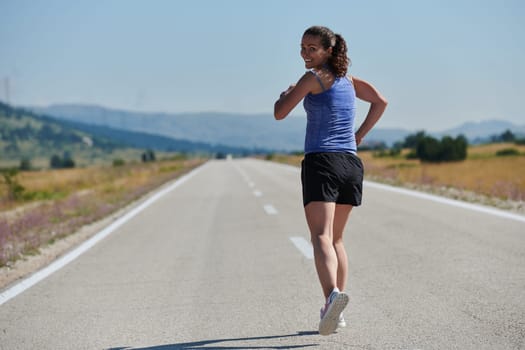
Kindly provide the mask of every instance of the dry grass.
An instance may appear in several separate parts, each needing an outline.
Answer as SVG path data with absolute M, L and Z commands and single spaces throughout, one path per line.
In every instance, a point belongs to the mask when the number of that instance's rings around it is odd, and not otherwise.
M 482 195 L 500 198 L 506 200 L 525 201 L 525 146 L 512 144 L 493 144 L 489 145 L 475 146 L 469 148 L 466 161 L 441 163 L 423 163 L 418 160 L 409 160 L 404 157 L 409 151 L 404 151 L 400 157 L 376 157 L 372 151 L 360 152 L 359 156 L 363 161 L 367 178 L 399 185 L 420 185 L 434 187 L 448 187 L 460 190 L 473 192 Z M 275 155 L 272 160 L 299 166 L 303 155 L 289 156 Z M 516 156 L 496 156 L 496 152 L 510 148 L 517 150 L 521 154 Z
M 478 159 L 469 159 L 465 161 L 439 164 L 421 163 L 417 161 L 389 160 L 374 158 L 372 154 L 365 152 L 361 155 L 368 176 L 389 179 L 401 184 L 405 183 L 449 187 L 456 188 L 490 196 L 513 200 L 525 200 L 525 157 L 521 156 L 507 157 L 498 157 Z
M 10 202 L 4 192 L 0 198 L 0 267 L 25 255 L 38 252 L 39 248 L 74 232 L 84 225 L 91 223 L 108 215 L 166 182 L 176 178 L 205 161 L 204 159 L 193 159 L 131 164 L 119 167 L 100 167 L 76 169 L 53 170 L 34 172 L 23 172 L 17 176 L 17 180 L 24 188 L 24 200 Z

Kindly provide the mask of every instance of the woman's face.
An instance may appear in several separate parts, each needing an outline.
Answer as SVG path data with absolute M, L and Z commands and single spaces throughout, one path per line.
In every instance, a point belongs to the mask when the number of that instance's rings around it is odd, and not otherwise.
M 301 42 L 301 56 L 305 62 L 305 66 L 308 70 L 314 68 L 319 69 L 326 63 L 331 54 L 332 48 L 325 50 L 321 43 L 321 37 L 314 35 L 304 35 Z

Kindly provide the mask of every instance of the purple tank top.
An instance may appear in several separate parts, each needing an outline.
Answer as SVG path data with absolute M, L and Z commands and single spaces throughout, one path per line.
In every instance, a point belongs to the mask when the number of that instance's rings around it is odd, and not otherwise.
M 354 87 L 348 77 L 336 78 L 331 87 L 318 94 L 309 94 L 305 96 L 303 103 L 307 116 L 307 123 L 304 148 L 305 154 L 319 152 L 332 152 L 357 153 L 357 148 L 354 130 L 354 125 L 356 106 L 356 99 Z M 324 90 L 324 87 L 319 78 L 318 79 Z

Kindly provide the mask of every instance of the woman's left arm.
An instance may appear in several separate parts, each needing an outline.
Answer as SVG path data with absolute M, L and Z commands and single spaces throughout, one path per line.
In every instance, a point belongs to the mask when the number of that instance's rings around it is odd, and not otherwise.
M 369 102 L 370 106 L 369 110 L 365 119 L 355 134 L 357 144 L 359 145 L 362 140 L 378 121 L 384 112 L 388 103 L 388 102 L 373 85 L 365 81 L 355 77 L 351 77 L 353 82 L 357 97 L 362 100 Z

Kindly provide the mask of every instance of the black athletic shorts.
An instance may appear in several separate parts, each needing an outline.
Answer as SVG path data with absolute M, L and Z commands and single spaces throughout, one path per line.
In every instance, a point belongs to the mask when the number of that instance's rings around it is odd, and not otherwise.
M 361 205 L 362 193 L 362 187 L 364 171 L 362 163 L 359 157 L 351 153 L 337 153 L 327 152 L 325 153 L 312 153 L 306 154 L 302 162 L 301 176 L 304 206 L 313 201 L 332 202 L 339 204 L 346 204 L 357 206 Z

